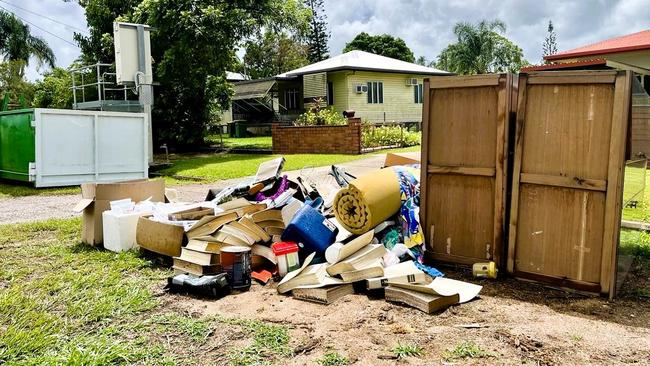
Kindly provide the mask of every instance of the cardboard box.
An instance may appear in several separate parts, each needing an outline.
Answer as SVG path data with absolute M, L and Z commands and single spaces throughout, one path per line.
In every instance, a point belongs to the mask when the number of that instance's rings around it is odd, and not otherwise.
M 103 224 L 102 213 L 110 208 L 110 201 L 129 198 L 136 202 L 148 199 L 154 202 L 164 202 L 165 198 L 165 193 L 164 180 L 160 179 L 154 180 L 138 180 L 115 183 L 87 183 L 81 185 L 82 193 L 82 200 L 73 208 L 77 212 L 83 212 L 82 219 L 82 242 L 92 245 L 100 245 L 103 241 Z
M 140 217 L 138 221 L 136 232 L 136 243 L 142 248 L 165 256 L 176 257 L 180 256 L 181 252 L 181 248 L 185 238 L 185 232 L 182 226 L 175 225 L 154 221 L 147 217 Z
M 403 165 L 418 164 L 421 162 L 420 157 L 420 153 L 415 152 L 413 153 L 387 153 L 386 156 L 384 167 L 387 167 L 399 165 Z

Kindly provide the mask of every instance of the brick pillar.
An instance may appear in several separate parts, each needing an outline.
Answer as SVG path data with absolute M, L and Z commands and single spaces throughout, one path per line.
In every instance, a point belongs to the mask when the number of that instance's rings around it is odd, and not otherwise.
M 280 134 L 281 134 L 279 124 L 278 122 L 273 122 L 272 125 L 272 151 L 274 154 L 278 152 L 279 146 L 279 142 L 281 137 Z
M 350 143 L 348 148 L 350 154 L 361 154 L 361 118 L 355 117 L 351 117 L 353 118 L 348 118 L 348 135 L 350 139 Z

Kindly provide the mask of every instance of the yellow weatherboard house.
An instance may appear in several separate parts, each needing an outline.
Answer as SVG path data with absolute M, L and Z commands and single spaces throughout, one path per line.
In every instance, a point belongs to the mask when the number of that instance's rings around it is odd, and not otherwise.
M 235 84 L 235 94 L 233 98 L 232 118 L 260 122 L 283 121 L 292 121 L 313 103 L 332 106 L 336 111 L 355 110 L 356 116 L 371 122 L 421 122 L 423 79 L 435 75 L 449 75 L 450 73 L 432 68 L 362 51 L 352 51 L 266 79 L 239 82 Z

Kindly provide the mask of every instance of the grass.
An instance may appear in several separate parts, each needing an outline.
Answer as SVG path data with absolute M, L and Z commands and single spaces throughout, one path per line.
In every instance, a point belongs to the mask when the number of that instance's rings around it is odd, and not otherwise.
M 581 335 L 576 334 L 572 334 L 571 333 L 570 338 L 573 342 L 579 342 L 583 340 L 583 336 Z
M 0 181 L 0 199 L 29 196 L 61 195 L 81 193 L 79 186 L 67 187 L 43 188 L 37 189 L 31 185 L 19 183 L 11 183 L 3 181 Z
M 447 360 L 466 359 L 472 359 L 493 357 L 495 356 L 486 351 L 479 346 L 473 342 L 469 341 L 465 341 L 457 345 L 451 350 L 447 350 L 443 353 L 443 357 Z
M 650 261 L 650 233 L 634 230 L 626 229 L 622 229 L 620 234 L 619 247 L 619 254 L 624 255 L 628 255 L 643 258 Z
M 331 350 L 327 352 L 322 358 L 316 360 L 319 365 L 324 366 L 345 366 L 349 364 L 349 358 L 340 354 L 335 351 Z
M 188 179 L 207 182 L 250 176 L 254 175 L 260 163 L 274 158 L 279 155 L 253 154 L 226 154 L 180 156 L 173 161 L 173 166 L 160 171 L 161 175 L 179 180 Z M 285 155 L 286 162 L 284 167 L 284 171 L 297 170 L 307 167 L 317 167 L 343 163 L 366 158 L 373 155 L 314 154 L 298 154 L 294 155 Z M 419 151 L 419 146 L 409 148 L 386 150 L 380 153 L 393 152 Z M 175 184 L 176 180 L 169 180 L 168 183 Z
M 391 351 L 397 359 L 402 359 L 408 357 L 421 357 L 424 353 L 423 349 L 419 346 L 414 344 L 402 344 L 398 342 L 396 346 L 391 349 Z
M 633 198 L 634 194 L 643 188 L 643 173 L 645 173 L 645 187 L 650 187 L 650 174 L 639 168 L 627 167 L 625 171 L 624 193 L 623 194 L 625 202 Z M 650 222 L 650 194 L 646 192 L 641 197 L 634 197 L 638 202 L 636 208 L 627 207 L 623 208 L 622 217 L 625 220 L 645 222 Z
M 272 149 L 272 136 L 264 136 L 241 138 L 234 138 L 227 135 L 222 135 L 222 138 L 218 135 L 209 135 L 207 140 L 214 144 L 219 145 L 223 140 L 223 147 L 227 149 L 235 148 L 242 149 Z
M 266 365 L 293 354 L 289 346 L 290 336 L 287 327 L 257 321 L 223 316 L 201 317 L 192 316 L 162 305 L 156 289 L 171 273 L 168 269 L 157 268 L 134 252 L 114 253 L 96 249 L 78 243 L 80 219 L 66 219 L 31 223 L 0 226 L 0 249 L 2 253 L 2 265 L 0 269 L 0 365 L 123 365 L 132 364 L 157 365 L 196 364 L 196 358 L 210 348 L 232 355 L 232 363 L 236 365 Z M 210 346 L 212 336 L 217 330 L 224 334 L 235 334 L 238 330 L 251 340 L 250 345 L 239 349 L 229 349 L 230 345 Z

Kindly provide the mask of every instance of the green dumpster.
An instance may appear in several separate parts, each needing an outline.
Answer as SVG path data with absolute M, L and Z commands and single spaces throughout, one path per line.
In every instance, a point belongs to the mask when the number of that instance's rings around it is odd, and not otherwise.
M 245 123 L 241 122 L 236 122 L 235 125 L 235 135 L 234 137 L 238 138 L 242 138 L 246 137 L 247 133 L 247 127 Z
M 30 181 L 30 163 L 35 162 L 35 130 L 32 124 L 34 117 L 34 109 L 21 109 L 16 110 L 0 112 L 0 178 L 28 182 Z

